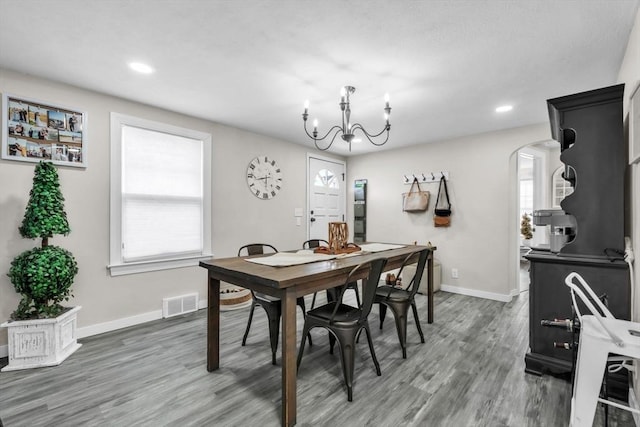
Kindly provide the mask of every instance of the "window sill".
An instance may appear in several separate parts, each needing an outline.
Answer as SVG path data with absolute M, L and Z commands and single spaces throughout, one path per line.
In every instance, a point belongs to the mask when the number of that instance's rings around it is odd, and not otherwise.
M 118 276 L 171 269 L 195 266 L 198 266 L 200 261 L 211 259 L 214 254 L 204 254 L 202 255 L 183 258 L 157 260 L 151 261 L 145 261 L 131 262 L 124 264 L 114 264 L 106 266 L 112 276 Z

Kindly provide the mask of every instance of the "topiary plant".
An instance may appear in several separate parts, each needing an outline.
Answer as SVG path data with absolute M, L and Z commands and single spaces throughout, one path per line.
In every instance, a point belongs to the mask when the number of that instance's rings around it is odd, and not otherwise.
M 531 224 L 531 220 L 528 214 L 524 213 L 522 217 L 521 224 L 521 233 L 522 237 L 526 240 L 532 239 L 533 238 L 533 234 Z
M 19 228 L 21 236 L 27 238 L 42 238 L 41 247 L 25 251 L 16 257 L 13 261 L 8 275 L 15 289 L 22 297 L 18 307 L 10 317 L 15 320 L 22 320 L 36 318 L 56 317 L 66 309 L 59 303 L 69 299 L 74 278 L 78 271 L 76 260 L 70 252 L 62 248 L 48 244 L 48 239 L 55 234 L 67 235 L 70 231 L 64 207 L 64 199 L 61 193 L 57 171 L 52 163 L 40 162 L 35 168 L 32 188 L 22 224 Z

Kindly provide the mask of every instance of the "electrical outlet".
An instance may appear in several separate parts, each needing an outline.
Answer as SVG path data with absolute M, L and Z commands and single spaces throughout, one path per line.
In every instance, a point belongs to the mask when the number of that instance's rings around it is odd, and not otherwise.
M 457 268 L 452 268 L 451 271 L 451 277 L 455 279 L 457 279 L 459 277 L 458 273 L 459 273 Z

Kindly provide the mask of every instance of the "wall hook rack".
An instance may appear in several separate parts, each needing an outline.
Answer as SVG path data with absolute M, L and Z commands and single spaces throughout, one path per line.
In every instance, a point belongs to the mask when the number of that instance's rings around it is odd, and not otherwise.
M 426 183 L 430 183 L 439 182 L 441 177 L 444 176 L 446 180 L 449 180 L 449 171 L 440 171 L 437 175 L 432 172 L 422 173 L 413 173 L 403 174 L 403 184 L 409 185 L 413 183 L 414 179 L 417 179 L 420 184 Z

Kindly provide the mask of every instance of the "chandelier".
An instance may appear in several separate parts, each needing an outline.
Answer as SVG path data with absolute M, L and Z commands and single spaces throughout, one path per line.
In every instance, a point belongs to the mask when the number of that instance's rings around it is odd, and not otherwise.
M 389 103 L 389 94 L 385 95 L 384 119 L 386 123 L 382 130 L 376 134 L 371 134 L 359 123 L 351 123 L 350 95 L 355 92 L 355 87 L 351 86 L 346 86 L 341 89 L 341 100 L 339 104 L 341 110 L 342 120 L 342 124 L 333 126 L 324 136 L 318 138 L 318 122 L 316 118 L 313 123 L 313 133 L 308 132 L 307 125 L 309 102 L 305 100 L 303 118 L 305 132 L 314 142 L 316 148 L 323 151 L 329 149 L 339 134 L 343 140 L 349 144 L 349 151 L 351 151 L 351 142 L 360 142 L 355 137 L 355 132 L 360 131 L 373 145 L 382 146 L 388 141 L 390 128 L 389 117 L 391 110 Z M 317 142 L 327 139 L 332 134 L 329 144 L 322 148 Z M 377 143 L 376 139 L 386 132 L 386 138 L 382 141 Z

